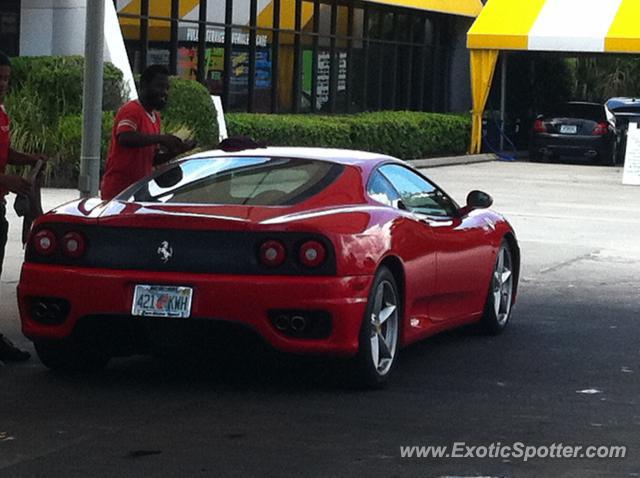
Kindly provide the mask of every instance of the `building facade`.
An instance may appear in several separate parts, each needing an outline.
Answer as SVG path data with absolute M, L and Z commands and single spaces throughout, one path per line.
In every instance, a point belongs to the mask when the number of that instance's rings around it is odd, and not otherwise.
M 480 0 L 379 0 L 375 1 L 319 0 L 113 0 L 130 65 L 135 74 L 151 64 L 165 64 L 174 75 L 202 82 L 212 94 L 221 96 L 227 111 L 286 113 L 346 113 L 377 110 L 464 111 L 470 110 L 468 53 L 465 44 L 466 32 L 482 6 Z M 84 0 L 3 0 L 0 12 L 2 45 L 13 55 L 81 54 L 84 46 Z

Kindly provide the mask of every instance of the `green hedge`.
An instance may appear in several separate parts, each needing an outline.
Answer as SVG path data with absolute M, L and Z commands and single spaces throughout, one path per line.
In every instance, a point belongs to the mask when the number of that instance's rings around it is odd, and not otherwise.
M 54 184 L 60 187 L 76 187 L 79 175 L 80 166 L 82 131 L 82 126 L 83 120 L 82 115 L 72 115 L 61 118 L 57 131 L 57 144 L 56 161 L 52 162 L 50 174 Z M 104 165 L 107 155 L 111 136 L 114 114 L 113 112 L 105 111 L 102 117 L 101 152 L 102 164 Z
M 278 115 L 231 113 L 225 115 L 229 136 L 243 135 L 275 146 L 309 146 L 347 148 L 351 147 L 351 126 L 349 122 L 335 120 L 335 117 L 324 117 L 304 115 Z
M 382 153 L 405 159 L 414 159 L 440 155 L 454 155 L 465 154 L 468 149 L 471 125 L 470 116 L 399 111 L 401 112 L 379 112 L 350 115 L 326 116 L 294 115 L 230 114 L 226 115 L 227 126 L 230 135 L 245 135 L 274 146 L 309 146 L 347 148 Z
M 24 88 L 38 92 L 43 99 L 44 116 L 50 121 L 54 121 L 62 116 L 80 114 L 82 109 L 84 66 L 84 58 L 79 56 L 59 57 L 50 57 L 20 57 L 12 59 L 12 91 L 19 91 Z M 104 64 L 103 110 L 108 111 L 114 110 L 123 104 L 128 95 L 128 91 L 121 71 L 109 62 Z
M 186 127 L 192 131 L 200 147 L 210 148 L 218 144 L 218 129 L 216 111 L 209 93 L 205 87 L 198 82 L 176 78 L 171 78 L 171 87 L 167 106 L 162 113 L 163 129 L 167 131 L 174 131 L 182 127 Z

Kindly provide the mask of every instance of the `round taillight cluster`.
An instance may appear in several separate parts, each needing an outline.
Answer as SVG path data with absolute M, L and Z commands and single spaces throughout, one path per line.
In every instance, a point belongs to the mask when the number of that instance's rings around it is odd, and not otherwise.
M 81 233 L 72 231 L 65 234 L 59 247 L 57 235 L 51 229 L 42 229 L 33 235 L 32 243 L 36 253 L 42 256 L 50 256 L 59 249 L 63 255 L 73 258 L 80 258 L 86 253 L 86 239 Z
M 314 240 L 307 240 L 300 245 L 297 257 L 300 264 L 305 267 L 310 268 L 317 268 L 325 262 L 327 255 L 326 247 L 321 242 Z M 285 246 L 280 240 L 267 240 L 261 244 L 259 251 L 259 258 L 262 265 L 272 268 L 280 266 L 284 263 L 287 258 L 287 251 Z
M 48 256 L 52 254 L 56 251 L 57 245 L 57 239 L 55 234 L 52 230 L 44 229 L 34 235 L 33 242 L 34 247 L 37 253 L 44 256 Z
M 299 260 L 304 266 L 312 268 L 318 267 L 325 261 L 326 255 L 326 250 L 323 244 L 313 239 L 302 244 L 299 250 Z
M 260 248 L 260 260 L 262 264 L 268 267 L 276 267 L 281 265 L 286 260 L 286 250 L 284 245 L 280 241 L 272 240 L 268 240 L 263 243 Z
M 83 236 L 76 232 L 70 232 L 65 234 L 62 240 L 62 252 L 66 255 L 73 258 L 78 258 L 83 256 L 86 249 L 86 242 Z

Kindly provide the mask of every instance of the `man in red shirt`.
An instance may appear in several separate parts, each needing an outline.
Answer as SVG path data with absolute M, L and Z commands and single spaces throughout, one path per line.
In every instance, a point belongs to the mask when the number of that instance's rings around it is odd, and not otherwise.
M 8 223 L 6 219 L 6 205 L 5 196 L 10 192 L 21 195 L 28 195 L 31 188 L 30 182 L 20 176 L 5 174 L 7 165 L 34 165 L 40 159 L 46 159 L 39 156 L 33 156 L 17 152 L 11 148 L 10 137 L 10 119 L 4 107 L 4 100 L 8 91 L 11 72 L 11 64 L 9 59 L 4 53 L 0 52 L 0 275 L 1 275 L 5 249 L 8 238 Z M 4 335 L 0 334 L 0 361 L 23 361 L 29 358 L 30 354 L 15 347 Z
M 142 73 L 140 81 L 140 99 L 128 102 L 119 109 L 114 120 L 111 142 L 104 174 L 101 185 L 101 198 L 109 201 L 132 184 L 152 173 L 153 167 L 168 161 L 180 154 L 194 148 L 195 142 L 190 141 L 184 142 L 174 135 L 161 135 L 161 120 L 159 111 L 166 106 L 169 87 L 169 71 L 161 65 L 154 65 L 149 67 Z

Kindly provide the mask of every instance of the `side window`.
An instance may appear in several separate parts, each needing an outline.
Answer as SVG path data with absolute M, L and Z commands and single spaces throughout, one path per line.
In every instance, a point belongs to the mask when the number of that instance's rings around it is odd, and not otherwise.
M 420 176 L 409 169 L 399 165 L 390 164 L 381 167 L 380 171 L 389 181 L 398 192 L 404 205 L 409 210 L 427 215 L 434 216 L 446 217 L 454 215 L 456 207 L 450 198 L 432 184 Z
M 388 181 L 379 171 L 374 171 L 370 179 L 367 189 L 368 195 L 374 200 L 385 205 L 392 206 L 394 201 L 401 198 Z

